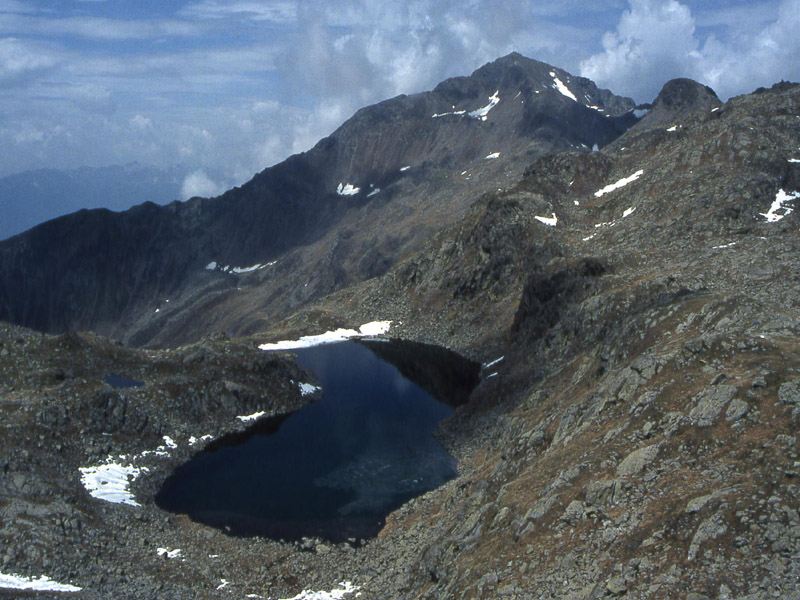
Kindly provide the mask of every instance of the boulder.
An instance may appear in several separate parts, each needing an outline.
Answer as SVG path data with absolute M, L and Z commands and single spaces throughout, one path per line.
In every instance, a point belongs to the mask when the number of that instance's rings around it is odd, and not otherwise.
M 698 426 L 705 427 L 713 425 L 726 404 L 732 400 L 737 391 L 736 387 L 729 385 L 715 385 L 704 390 L 694 398 L 694 407 L 690 412 L 689 416 Z
M 631 476 L 637 474 L 650 464 L 651 464 L 658 454 L 659 450 L 659 444 L 654 445 L 641 448 L 629 454 L 617 467 L 617 476 L 622 477 Z

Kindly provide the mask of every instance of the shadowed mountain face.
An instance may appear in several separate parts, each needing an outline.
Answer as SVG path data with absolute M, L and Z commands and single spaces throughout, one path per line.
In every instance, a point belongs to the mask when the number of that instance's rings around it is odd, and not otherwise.
M 185 341 L 217 328 L 238 334 L 259 319 L 270 320 L 345 285 L 385 273 L 401 256 L 414 250 L 440 228 L 458 218 L 481 193 L 501 187 L 539 155 L 567 150 L 585 151 L 609 143 L 633 124 L 632 101 L 598 89 L 591 81 L 513 53 L 477 70 L 470 76 L 447 80 L 428 93 L 394 98 L 362 110 L 309 151 L 263 171 L 247 183 L 213 199 L 195 199 L 162 207 L 147 203 L 120 214 L 102 210 L 82 211 L 39 226 L 0 244 L 0 319 L 44 330 L 90 329 L 124 338 L 134 343 L 174 343 L 177 330 Z M 186 329 L 188 314 L 201 312 L 209 318 Z M 220 268 L 257 266 L 261 267 L 243 273 Z M 249 315 L 232 322 L 233 313 Z M 280 258 L 278 268 L 264 266 Z

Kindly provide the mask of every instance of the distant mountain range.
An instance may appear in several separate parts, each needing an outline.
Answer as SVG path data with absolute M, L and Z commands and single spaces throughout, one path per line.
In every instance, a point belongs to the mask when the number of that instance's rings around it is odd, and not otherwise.
M 134 163 L 96 168 L 87 167 L 66 171 L 51 169 L 31 170 L 0 178 L 0 239 L 5 239 L 51 219 L 83 209 L 105 208 L 115 211 L 121 211 L 146 201 L 162 204 L 181 199 L 181 188 L 187 173 L 186 168 L 176 167 L 161 169 Z

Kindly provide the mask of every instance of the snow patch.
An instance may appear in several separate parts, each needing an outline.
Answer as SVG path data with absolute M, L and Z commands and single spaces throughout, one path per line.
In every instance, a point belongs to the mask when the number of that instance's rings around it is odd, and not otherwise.
M 255 421 L 266 414 L 265 410 L 248 415 L 235 417 L 242 422 L 246 422 Z
M 489 104 L 476 110 L 469 113 L 468 112 L 469 116 L 483 121 L 486 121 L 488 117 L 488 113 L 498 104 L 500 100 L 499 95 L 499 89 L 493 95 L 489 97 Z
M 264 269 L 277 263 L 277 260 L 263 264 L 259 263 L 248 267 L 231 267 L 230 265 L 222 266 L 215 261 L 208 263 L 205 267 L 206 270 L 218 270 L 225 273 L 238 274 L 250 273 L 259 270 Z
M 322 390 L 322 388 L 309 383 L 297 383 L 298 387 L 300 390 L 302 396 L 306 396 L 311 395 L 317 392 Z
M 711 248 L 714 249 L 723 249 L 730 248 L 736 245 L 738 243 L 736 242 L 731 242 L 731 243 L 715 246 Z
M 67 584 L 60 584 L 43 575 L 37 579 L 33 579 L 11 574 L 11 575 L 0 573 L 0 589 L 10 589 L 53 592 L 77 592 L 82 590 L 82 588 Z
M 557 76 L 553 75 L 554 79 L 554 88 L 566 97 L 571 99 L 576 102 L 578 101 L 574 94 L 568 88 Z
M 263 344 L 258 347 L 262 350 L 268 351 L 277 350 L 287 350 L 310 347 L 325 344 L 343 341 L 355 337 L 376 336 L 384 334 L 389 331 L 392 321 L 376 321 L 361 325 L 358 331 L 351 329 L 338 329 L 334 331 L 329 331 L 322 334 L 307 336 L 303 336 L 298 340 L 288 340 L 271 343 Z
M 630 183 L 638 179 L 643 174 L 644 170 L 639 170 L 632 175 L 628 177 L 622 179 L 612 184 L 608 185 L 594 193 L 594 196 L 598 198 L 606 194 L 625 186 Z
M 400 172 L 404 172 L 409 170 L 412 167 L 410 166 L 404 166 L 399 169 Z
M 108 457 L 105 464 L 89 467 L 80 467 L 81 477 L 81 482 L 92 497 L 114 503 L 120 503 L 135 506 L 139 506 L 128 486 L 139 477 L 141 473 L 149 470 L 145 467 L 136 467 L 132 465 L 124 465 L 114 461 L 112 457 Z
M 556 226 L 558 221 L 557 217 L 554 212 L 551 217 L 534 216 L 535 219 L 546 225 L 551 226 Z
M 436 114 L 432 115 L 432 118 L 440 118 L 446 116 L 453 115 L 460 116 L 466 114 L 466 110 L 461 110 L 459 111 L 455 111 Z
M 170 550 L 166 548 L 159 547 L 157 550 L 157 554 L 160 556 L 165 556 L 170 559 L 178 558 L 182 558 L 182 550 L 178 549 Z
M 767 213 L 758 213 L 765 218 L 767 222 L 777 222 L 793 212 L 793 208 L 785 205 L 790 202 L 800 198 L 800 192 L 786 192 L 781 188 L 776 195 L 776 197 Z M 782 211 L 780 215 L 778 211 Z
M 353 585 L 350 581 L 343 581 L 338 584 L 340 588 L 329 591 L 320 591 L 304 590 L 297 595 L 291 598 L 281 599 L 284 600 L 341 600 L 346 596 L 358 591 L 361 587 Z
M 340 182 L 337 187 L 336 193 L 341 196 L 350 196 L 358 194 L 360 192 L 360 188 L 355 186 L 350 183 L 342 183 Z
M 500 154 L 500 152 L 495 152 L 486 156 L 485 159 L 489 160 L 499 158 Z
M 483 366 L 484 369 L 488 369 L 495 365 L 504 360 L 504 355 L 488 363 L 485 363 Z
M 675 132 L 678 130 L 679 126 L 678 125 L 674 125 L 666 129 L 667 132 Z
M 258 264 L 248 267 L 234 267 L 229 270 L 233 273 L 239 274 L 251 272 L 261 269 L 265 265 Z
M 189 445 L 192 446 L 204 441 L 213 439 L 213 435 L 207 434 L 198 438 L 194 436 L 191 436 L 188 441 Z
M 800 163 L 800 159 L 788 159 L 788 162 L 791 163 Z
M 163 435 L 163 443 L 154 450 L 147 450 L 134 455 L 121 454 L 116 456 L 109 455 L 103 464 L 87 467 L 80 467 L 81 482 L 91 496 L 108 502 L 126 504 L 133 506 L 140 506 L 128 486 L 143 473 L 150 472 L 147 467 L 139 467 L 135 464 L 146 456 L 170 457 L 170 450 L 178 448 L 178 443 L 168 435 Z M 193 446 L 201 441 L 213 439 L 212 435 L 204 435 L 199 438 L 192 436 L 188 439 L 188 443 Z
M 625 218 L 629 216 L 634 212 L 636 211 L 636 207 L 630 207 L 623 212 L 622 218 Z
M 616 221 L 612 221 L 610 222 L 605 222 L 599 223 L 594 225 L 595 228 L 608 227 L 613 227 L 616 223 Z
M 595 234 L 591 234 L 591 235 L 581 239 L 583 240 L 581 241 L 587 242 L 585 241 L 590 241 L 592 239 L 597 235 Z

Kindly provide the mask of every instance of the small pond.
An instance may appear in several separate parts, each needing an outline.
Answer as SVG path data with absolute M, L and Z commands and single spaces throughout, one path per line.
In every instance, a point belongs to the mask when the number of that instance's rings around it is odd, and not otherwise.
M 433 436 L 438 423 L 451 414 L 455 406 L 465 401 L 479 380 L 479 365 L 438 347 L 397 341 L 350 341 L 296 350 L 299 364 L 315 373 L 323 390 L 320 398 L 290 415 L 261 419 L 246 432 L 217 440 L 168 477 L 155 499 L 159 506 L 237 535 L 256 535 L 277 539 L 296 540 L 311 535 L 336 542 L 354 538 L 358 540 L 375 536 L 384 525 L 386 515 L 410 499 L 443 484 L 456 475 L 456 462 Z

